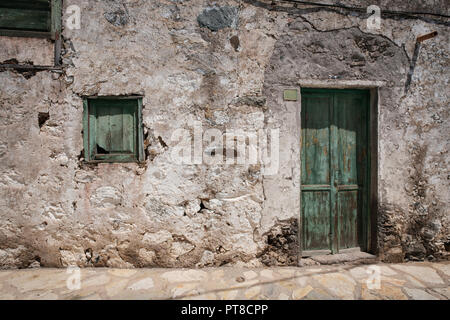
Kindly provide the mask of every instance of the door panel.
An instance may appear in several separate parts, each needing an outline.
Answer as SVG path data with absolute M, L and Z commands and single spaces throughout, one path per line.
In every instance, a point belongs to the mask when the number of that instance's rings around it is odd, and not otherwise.
M 328 97 L 318 96 L 314 98 L 306 98 L 305 108 L 306 115 L 302 122 L 302 127 L 306 129 L 302 131 L 304 144 L 302 151 L 304 159 L 302 163 L 302 185 L 330 185 L 330 162 L 329 158 L 330 142 L 330 108 L 332 100 Z
M 302 185 L 302 220 L 304 223 L 302 228 L 304 237 L 303 246 L 304 250 L 320 249 L 324 247 L 328 248 L 330 244 L 329 234 L 331 229 L 330 210 L 331 195 L 330 158 L 330 133 L 332 97 L 325 95 L 317 95 L 313 97 L 305 97 L 304 105 L 305 107 L 305 115 L 302 119 L 302 139 L 305 142 L 302 149 L 302 173 L 301 177 Z
M 364 210 L 364 199 L 363 194 L 365 190 L 366 157 L 367 123 L 366 114 L 368 109 L 366 105 L 365 96 L 360 94 L 341 92 L 343 93 L 335 93 L 336 119 L 338 152 L 337 157 L 338 168 L 337 177 L 338 207 L 339 213 L 338 240 L 339 238 L 338 248 L 340 249 L 357 247 L 362 245 L 361 232 L 357 232 L 363 228 L 361 215 Z
M 345 248 L 364 247 L 366 237 L 364 233 L 367 214 L 368 172 L 368 115 L 369 105 L 368 92 L 363 90 L 343 90 L 303 89 L 302 94 L 302 109 L 301 113 L 302 123 L 302 175 L 301 173 L 303 250 L 329 250 L 333 253 Z
M 303 248 L 305 250 L 319 250 L 323 248 L 329 248 L 330 244 L 330 239 L 329 235 L 330 231 L 330 191 L 306 191 L 302 193 L 302 198 L 303 226 L 304 243 Z
M 338 213 L 339 217 L 338 222 L 339 244 L 339 249 L 353 248 L 358 246 L 358 234 L 357 230 L 358 224 L 357 218 L 358 208 L 358 190 L 350 191 L 338 191 Z
M 349 94 L 335 94 L 338 111 L 336 113 L 337 123 L 336 127 L 337 127 L 338 152 L 337 156 L 338 170 L 338 185 L 357 185 L 358 183 L 357 179 L 356 156 L 357 138 L 360 133 L 360 124 L 361 118 L 358 111 L 359 105 Z

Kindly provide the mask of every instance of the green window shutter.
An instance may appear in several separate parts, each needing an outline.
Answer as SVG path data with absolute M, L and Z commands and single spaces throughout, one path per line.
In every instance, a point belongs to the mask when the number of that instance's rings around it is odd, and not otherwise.
M 100 100 L 95 103 L 97 115 L 96 119 L 97 123 L 96 140 L 98 148 L 104 150 L 109 153 L 133 153 L 135 143 L 134 139 L 136 128 L 135 124 L 136 120 L 135 113 L 136 109 L 136 105 L 135 101 L 130 101 L 124 100 L 119 102 L 115 101 Z
M 55 39 L 61 30 L 61 0 L 2 0 L 0 3 L 0 35 L 13 36 L 40 37 L 45 37 Z
M 0 8 L 0 28 L 19 30 L 47 31 L 50 29 L 50 24 L 51 20 L 49 11 L 31 10 L 24 9 L 20 9 Z
M 103 98 L 99 99 L 88 99 L 85 103 L 85 139 L 86 161 L 120 162 L 143 161 L 143 153 L 141 115 L 141 104 L 140 99 L 124 99 Z

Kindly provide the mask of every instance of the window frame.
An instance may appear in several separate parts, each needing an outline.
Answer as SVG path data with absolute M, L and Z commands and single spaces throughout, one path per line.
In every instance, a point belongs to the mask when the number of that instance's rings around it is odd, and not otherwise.
M 62 23 L 62 0 L 50 0 L 50 7 L 51 25 L 49 31 L 43 31 L 21 30 L 17 30 L 2 28 L 0 28 L 0 36 L 21 37 L 43 38 L 47 38 L 56 41 L 60 40 L 61 29 Z
M 83 131 L 84 153 L 84 161 L 90 163 L 119 163 L 134 162 L 141 163 L 145 161 L 144 153 L 143 132 L 142 109 L 142 96 L 96 96 L 94 97 L 83 97 L 83 104 L 84 108 L 83 113 Z M 91 109 L 96 100 L 112 100 L 116 101 L 125 100 L 136 100 L 136 119 L 135 117 L 136 125 L 133 134 L 135 141 L 135 147 L 132 154 L 112 154 L 110 155 L 106 154 L 101 156 L 103 159 L 96 158 L 93 152 L 93 149 L 96 144 L 96 137 L 92 135 L 92 129 L 94 124 L 91 123 L 92 109 Z

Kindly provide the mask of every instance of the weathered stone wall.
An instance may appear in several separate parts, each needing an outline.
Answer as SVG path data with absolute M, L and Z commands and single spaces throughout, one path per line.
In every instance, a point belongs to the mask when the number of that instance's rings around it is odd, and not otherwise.
M 296 264 L 299 250 L 300 178 L 300 102 L 282 101 L 282 91 L 309 81 L 328 81 L 330 87 L 339 86 L 340 81 L 353 80 L 356 87 L 378 82 L 378 248 L 380 257 L 386 261 L 410 259 L 446 258 L 450 249 L 449 226 L 449 128 L 448 124 L 449 20 L 434 15 L 423 19 L 401 16 L 383 17 L 381 31 L 371 31 L 366 28 L 367 13 L 339 8 L 315 7 L 268 1 L 145 0 L 65 0 L 64 8 L 76 3 L 81 9 L 81 30 L 63 30 L 62 71 L 41 71 L 31 75 L 0 68 L 0 268 L 37 266 L 60 267 L 74 264 L 82 266 L 139 267 L 149 266 L 176 267 L 226 265 Z M 143 114 L 146 154 L 146 164 L 87 164 L 83 162 L 83 96 L 143 94 Z M 179 127 L 192 131 L 193 121 L 200 121 L 203 128 L 257 130 L 280 129 L 280 165 L 277 175 L 264 175 L 260 166 L 234 165 L 177 165 L 172 161 L 171 152 L 177 143 L 171 136 Z M 34 39 L 0 37 L 0 63 L 14 58 L 20 63 L 47 64 L 51 50 L 45 44 L 40 51 Z M 436 30 L 438 35 L 422 44 L 408 93 L 404 90 L 417 36 Z M 414 11 L 418 5 L 391 1 L 393 9 Z M 426 5 L 421 0 L 420 11 L 436 13 L 435 2 Z M 32 55 L 26 53 L 28 44 L 37 52 Z M 344 1 L 349 6 L 362 4 Z

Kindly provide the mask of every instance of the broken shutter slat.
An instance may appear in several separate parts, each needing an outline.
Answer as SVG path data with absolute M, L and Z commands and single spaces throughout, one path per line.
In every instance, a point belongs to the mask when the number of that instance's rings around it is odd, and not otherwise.
M 97 127 L 96 128 L 96 153 L 101 154 L 111 153 L 111 139 L 110 120 L 110 116 L 109 109 L 104 106 L 96 106 L 96 115 L 95 113 Z

